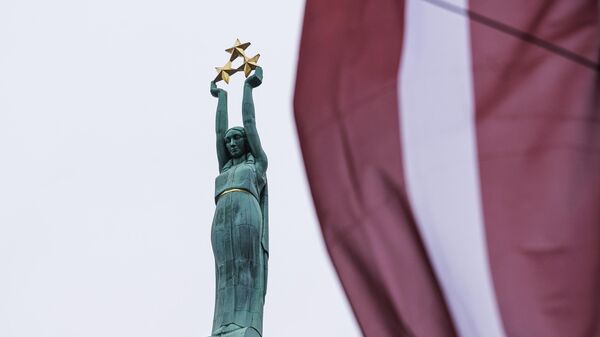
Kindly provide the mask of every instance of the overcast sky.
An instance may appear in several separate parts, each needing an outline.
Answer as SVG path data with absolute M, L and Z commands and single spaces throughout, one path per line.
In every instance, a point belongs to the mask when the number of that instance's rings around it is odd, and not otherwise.
M 214 268 L 209 231 L 214 209 L 214 178 L 218 174 L 214 140 L 215 99 L 209 95 L 209 82 L 216 74 L 214 67 L 223 65 L 229 56 L 223 51 L 237 39 L 253 42 L 247 52 L 262 54 L 259 63 L 264 69 L 264 84 L 255 91 L 258 129 L 269 160 L 271 254 L 264 331 L 265 337 L 334 336 L 352 337 L 360 335 L 323 245 L 307 186 L 296 136 L 291 104 L 304 1 L 188 1 L 119 0 L 85 1 L 0 0 L 0 337 L 197 337 L 210 335 L 214 300 Z M 229 86 L 230 126 L 241 124 L 241 90 L 244 77 L 235 74 Z

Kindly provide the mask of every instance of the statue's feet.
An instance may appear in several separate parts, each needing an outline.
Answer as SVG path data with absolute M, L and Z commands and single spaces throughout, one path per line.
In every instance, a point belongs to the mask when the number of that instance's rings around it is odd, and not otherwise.
M 239 329 L 242 329 L 242 327 L 236 324 L 227 324 L 229 325 L 222 326 L 213 332 L 213 336 L 220 336 Z
M 229 324 L 231 325 L 224 326 L 214 331 L 212 337 L 262 337 L 254 328 L 248 327 L 243 328 L 239 326 L 234 324 Z

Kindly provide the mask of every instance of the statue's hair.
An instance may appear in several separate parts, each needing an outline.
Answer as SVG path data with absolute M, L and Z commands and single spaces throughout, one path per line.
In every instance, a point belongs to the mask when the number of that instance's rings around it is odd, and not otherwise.
M 246 137 L 246 131 L 244 127 L 238 126 L 236 126 L 229 129 L 225 132 L 225 135 L 231 131 L 238 131 L 244 136 L 242 137 Z

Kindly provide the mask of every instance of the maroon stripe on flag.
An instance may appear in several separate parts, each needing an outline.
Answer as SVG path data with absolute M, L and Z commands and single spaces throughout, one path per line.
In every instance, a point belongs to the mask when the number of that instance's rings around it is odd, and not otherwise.
M 404 6 L 402 1 L 385 0 L 323 1 L 307 0 L 294 99 L 295 116 L 304 160 L 314 202 L 328 250 L 364 334 L 371 337 L 403 336 L 442 337 L 455 336 L 453 325 L 407 204 L 399 136 L 397 73 L 402 43 Z
M 524 39 L 518 34 L 510 34 L 482 21 L 471 21 L 477 136 L 484 217 L 493 280 L 503 322 L 508 336 L 581 337 L 600 336 L 600 121 L 599 90 L 600 78 L 597 70 L 576 60 L 580 59 L 598 63 L 599 40 L 597 0 L 529 1 L 516 0 L 494 1 L 473 1 L 469 9 L 480 17 L 488 18 L 532 38 Z

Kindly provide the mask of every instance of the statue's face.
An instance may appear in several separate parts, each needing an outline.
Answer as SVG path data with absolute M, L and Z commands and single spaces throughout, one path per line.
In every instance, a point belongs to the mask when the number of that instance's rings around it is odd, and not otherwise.
M 245 154 L 247 150 L 246 137 L 239 130 L 231 129 L 226 134 L 224 139 L 226 147 L 230 155 L 234 158 L 238 158 Z

